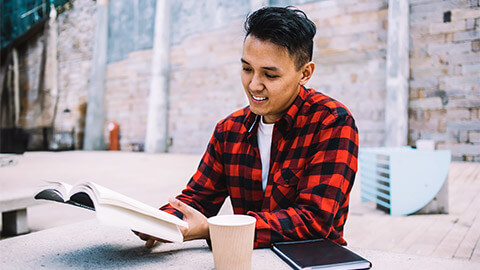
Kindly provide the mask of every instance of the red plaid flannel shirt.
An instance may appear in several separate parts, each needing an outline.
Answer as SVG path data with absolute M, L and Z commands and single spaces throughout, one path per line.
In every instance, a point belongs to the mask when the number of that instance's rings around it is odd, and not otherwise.
M 319 238 L 328 238 L 340 244 L 346 244 L 343 235 L 343 231 L 348 212 L 349 196 L 357 170 L 358 134 L 352 115 L 342 104 L 327 96 L 313 90 L 302 87 L 298 96 L 285 115 L 275 123 L 272 139 L 270 170 L 266 191 L 262 189 L 262 169 L 256 134 L 260 117 L 252 113 L 248 107 L 234 113 L 218 123 L 204 155 L 197 170 L 182 193 L 176 198 L 201 211 L 207 218 L 217 214 L 226 197 L 230 196 L 234 213 L 251 215 L 257 219 L 256 226 L 255 247 L 268 247 L 272 242 Z M 182 214 L 168 205 L 160 208 L 181 218 Z

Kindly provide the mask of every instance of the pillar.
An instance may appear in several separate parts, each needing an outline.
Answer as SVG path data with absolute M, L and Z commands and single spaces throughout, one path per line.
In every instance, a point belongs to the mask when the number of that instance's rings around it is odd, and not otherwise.
M 104 105 L 105 87 L 106 64 L 107 50 L 108 26 L 108 0 L 97 0 L 96 19 L 92 65 L 88 97 L 84 143 L 84 150 L 104 150 L 103 139 Z
M 157 1 L 156 5 L 155 24 L 155 30 L 153 50 L 152 69 L 152 77 L 150 86 L 148 110 L 147 126 L 145 144 L 145 152 L 152 153 L 167 152 L 168 124 L 168 109 L 169 69 L 170 37 L 170 11 L 171 0 Z
M 385 146 L 403 146 L 407 145 L 408 139 L 408 115 L 409 77 L 409 0 L 389 0 L 388 13 L 388 37 L 387 52 L 386 75 L 386 92 L 385 115 L 386 130 L 385 135 Z

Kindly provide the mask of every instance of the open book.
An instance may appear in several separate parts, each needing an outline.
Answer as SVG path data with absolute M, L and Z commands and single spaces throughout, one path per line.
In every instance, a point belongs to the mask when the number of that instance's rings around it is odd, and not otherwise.
M 34 198 L 39 199 L 55 201 L 69 204 L 95 211 L 99 221 L 107 225 L 124 226 L 128 227 L 133 230 L 166 240 L 174 242 L 183 242 L 183 236 L 178 226 L 188 227 L 187 223 L 179 218 L 114 191 L 92 182 L 86 182 L 78 184 L 74 186 L 61 182 L 47 182 L 47 185 L 35 194 Z

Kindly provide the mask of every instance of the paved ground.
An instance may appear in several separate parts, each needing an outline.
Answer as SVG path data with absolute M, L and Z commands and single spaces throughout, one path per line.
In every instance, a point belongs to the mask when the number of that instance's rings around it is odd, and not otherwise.
M 352 193 L 350 214 L 345 230 L 345 236 L 350 246 L 431 257 L 436 258 L 469 260 L 480 264 L 480 196 L 476 196 L 480 191 L 480 164 L 455 162 L 450 166 L 449 185 L 450 215 L 413 215 L 405 217 L 392 217 L 376 209 L 374 204 L 360 202 L 360 179 L 358 179 Z M 0 198 L 19 190 L 29 190 L 33 193 L 44 180 L 60 180 L 72 183 L 88 180 L 94 181 L 151 205 L 159 206 L 181 190 L 198 165 L 201 155 L 153 154 L 120 152 L 33 152 L 14 157 L 16 165 L 0 166 Z M 31 207 L 28 211 L 30 228 L 35 231 L 94 218 L 94 213 L 85 210 L 56 203 L 46 203 L 41 205 Z M 231 211 L 228 206 L 222 209 L 223 213 Z
M 412 215 L 404 217 L 393 217 L 375 209 L 375 205 L 371 203 L 361 203 L 357 186 L 352 195 L 351 214 L 345 230 L 346 238 L 352 246 L 357 246 L 403 253 L 437 257 L 463 259 L 480 262 L 480 196 L 476 195 L 480 193 L 480 163 L 469 163 L 455 162 L 450 165 L 449 180 L 449 215 Z

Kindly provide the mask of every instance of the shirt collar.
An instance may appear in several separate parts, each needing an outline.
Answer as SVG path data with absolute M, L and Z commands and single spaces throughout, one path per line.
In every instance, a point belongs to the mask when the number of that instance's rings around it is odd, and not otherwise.
M 296 117 L 308 96 L 308 95 L 311 90 L 307 89 L 303 86 L 301 86 L 298 94 L 296 98 L 290 107 L 284 115 L 279 119 L 275 123 L 275 125 L 280 127 L 284 126 L 286 131 L 290 130 L 294 126 Z M 254 129 L 255 126 L 258 121 L 261 121 L 261 117 L 255 114 L 249 109 L 245 119 L 244 124 L 246 128 L 248 133 L 251 133 Z

